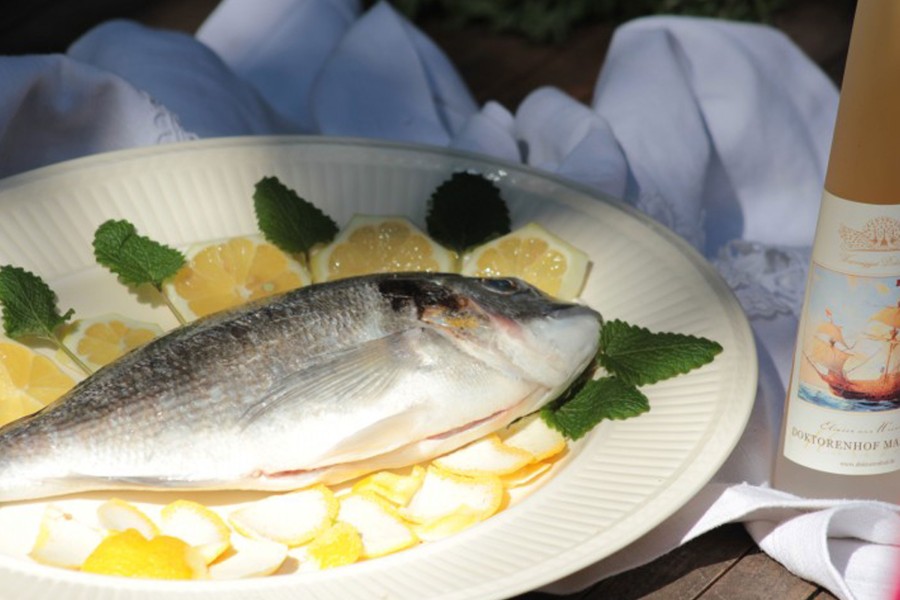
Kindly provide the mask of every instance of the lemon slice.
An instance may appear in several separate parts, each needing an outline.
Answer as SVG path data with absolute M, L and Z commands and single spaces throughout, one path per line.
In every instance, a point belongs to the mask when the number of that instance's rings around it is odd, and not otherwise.
M 520 278 L 552 296 L 567 300 L 575 299 L 580 293 L 586 279 L 589 262 L 588 256 L 580 250 L 554 235 L 537 223 L 531 223 L 475 248 L 463 255 L 461 273 L 465 275 L 483 277 L 496 277 L 511 276 Z
M 7 371 L 0 365 L 0 426 L 1 426 L 38 411 L 44 407 L 45 405 L 34 398 L 26 394 L 10 383 L 10 377 Z
M 230 545 L 231 530 L 225 522 L 217 513 L 205 506 L 196 502 L 185 500 L 178 500 L 162 508 L 160 513 L 161 519 L 160 529 L 163 534 L 181 539 L 197 549 L 207 564 L 211 563 L 227 549 Z
M 371 492 L 388 500 L 398 506 L 406 505 L 420 487 L 425 475 L 425 469 L 420 465 L 415 465 L 407 476 L 389 471 L 383 471 L 374 473 L 357 482 L 352 488 L 352 492 Z
M 559 432 L 548 426 L 537 414 L 526 417 L 515 422 L 499 432 L 500 437 L 505 445 L 527 452 L 532 456 L 534 461 L 543 461 L 559 454 L 567 448 L 566 438 Z
M 62 342 L 90 367 L 95 370 L 115 360 L 130 351 L 145 344 L 164 332 L 158 324 L 135 320 L 118 314 L 108 314 L 91 318 L 79 319 L 66 328 Z M 70 360 L 60 350 L 56 358 L 64 364 Z
M 435 242 L 406 218 L 397 216 L 385 216 L 355 215 L 346 226 L 331 243 L 315 252 L 311 259 L 311 269 L 314 281 L 321 282 L 358 275 L 381 272 L 425 271 L 430 272 L 456 271 L 456 254 Z
M 478 523 L 483 519 L 480 512 L 465 505 L 460 505 L 451 512 L 438 517 L 424 523 L 415 525 L 414 530 L 421 540 L 428 542 L 439 540 L 460 532 Z
M 405 509 L 401 509 L 403 516 L 413 522 L 421 524 L 428 523 L 456 512 L 465 506 L 477 516 L 478 520 L 482 520 L 497 512 L 501 507 L 505 498 L 505 490 L 498 476 L 467 477 L 447 472 L 434 466 L 429 466 L 423 484 Z
M 489 475 L 505 475 L 517 471 L 534 460 L 529 452 L 503 444 L 497 435 L 491 435 L 466 445 L 459 449 L 435 459 L 432 463 L 443 470 L 462 475 L 474 476 Z
M 260 234 L 233 238 L 191 247 L 186 253 L 187 264 L 170 280 L 163 285 L 166 295 L 187 320 L 237 306 L 249 301 L 263 298 L 308 284 L 311 280 L 307 269 L 293 257 L 263 239 Z
M 193 579 L 206 578 L 208 571 L 205 563 L 199 552 L 181 539 L 163 535 L 148 540 L 135 530 L 130 529 L 106 537 L 85 560 L 81 568 L 84 572 L 139 578 L 168 579 Z
M 337 522 L 323 532 L 307 545 L 305 549 L 305 559 L 303 565 L 303 570 L 318 570 L 327 569 L 354 563 L 363 556 L 363 542 L 359 532 L 349 523 Z
M 231 538 L 231 548 L 215 562 L 209 566 L 209 578 L 220 580 L 229 580 L 256 577 L 261 577 L 275 573 L 284 562 L 287 556 L 287 546 L 268 540 L 254 540 L 234 533 Z
M 87 558 L 103 540 L 103 533 L 80 521 L 56 505 L 49 504 L 45 508 L 39 527 L 38 535 L 29 556 L 37 562 L 48 565 L 67 568 L 79 568 Z
M 61 396 L 74 386 L 75 380 L 64 372 L 52 361 L 46 357 L 38 354 L 24 345 L 11 341 L 0 340 L 0 426 L 37 411 Z
M 355 492 L 340 498 L 340 509 L 337 519 L 354 527 L 360 534 L 362 541 L 362 558 L 371 558 L 382 556 L 410 547 L 419 541 L 412 529 L 407 525 L 394 507 L 381 497 L 367 492 Z
M 548 473 L 554 464 L 551 462 L 536 462 L 530 464 L 523 468 L 510 474 L 502 476 L 501 479 L 505 487 L 510 488 L 522 487 L 534 483 L 547 473 Z
M 321 484 L 310 488 L 285 494 L 271 496 L 249 504 L 234 511 L 229 517 L 230 524 L 240 533 L 248 537 L 267 539 L 293 547 L 310 541 L 331 525 L 338 511 L 338 503 L 330 489 Z
M 100 524 L 105 528 L 111 531 L 118 532 L 133 529 L 142 534 L 145 538 L 149 539 L 159 534 L 159 530 L 155 523 L 141 510 L 127 501 L 117 498 L 111 498 L 98 506 L 97 513 Z

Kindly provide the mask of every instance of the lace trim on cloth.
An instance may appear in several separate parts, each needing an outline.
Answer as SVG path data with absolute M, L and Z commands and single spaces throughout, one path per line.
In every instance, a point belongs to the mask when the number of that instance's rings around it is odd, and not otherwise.
M 683 218 L 667 199 L 661 193 L 654 191 L 641 191 L 636 198 L 631 200 L 634 206 L 639 210 L 676 233 L 687 241 L 698 250 L 702 249 L 705 241 L 705 237 L 701 225 L 705 217 L 701 210 L 699 218 L 691 220 Z M 626 191 L 626 201 L 629 199 Z
M 733 240 L 723 246 L 712 262 L 734 292 L 749 318 L 772 318 L 779 314 L 790 315 L 800 318 L 810 256 L 810 249 L 773 246 L 742 240 Z
M 183 129 L 177 116 L 171 112 L 162 104 L 148 94 L 141 92 L 145 97 L 155 112 L 153 116 L 153 125 L 158 131 L 155 143 L 160 144 L 192 140 L 198 139 L 197 135 Z

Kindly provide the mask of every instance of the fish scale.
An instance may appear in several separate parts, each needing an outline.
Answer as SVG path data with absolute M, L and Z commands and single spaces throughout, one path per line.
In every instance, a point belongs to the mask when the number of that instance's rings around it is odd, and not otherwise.
M 170 332 L 99 370 L 44 410 L 0 428 L 0 501 L 20 500 L 95 489 L 292 489 L 322 481 L 331 483 L 378 469 L 418 462 L 463 445 L 551 401 L 578 376 L 596 355 L 601 317 L 590 308 L 553 299 L 516 279 L 474 279 L 457 275 L 410 273 L 373 275 L 309 286 L 202 319 Z

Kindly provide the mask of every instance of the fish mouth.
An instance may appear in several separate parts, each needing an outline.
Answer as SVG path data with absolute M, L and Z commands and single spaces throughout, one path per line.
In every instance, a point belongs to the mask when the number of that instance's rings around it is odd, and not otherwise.
M 597 311 L 586 305 L 559 301 L 548 304 L 544 316 L 552 318 L 564 318 L 582 316 L 590 316 L 596 318 L 598 322 L 602 325 L 603 321 L 602 315 Z

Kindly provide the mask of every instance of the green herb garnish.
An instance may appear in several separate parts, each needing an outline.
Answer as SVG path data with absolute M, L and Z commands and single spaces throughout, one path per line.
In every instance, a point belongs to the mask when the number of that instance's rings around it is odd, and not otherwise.
M 601 329 L 600 346 L 593 369 L 602 366 L 610 375 L 577 383 L 567 394 L 543 408 L 540 414 L 545 422 L 568 438 L 578 440 L 604 419 L 622 420 L 647 412 L 650 408 L 648 399 L 637 387 L 682 374 L 711 362 L 722 350 L 721 345 L 705 338 L 668 332 L 656 333 L 620 320 L 606 322 Z
M 689 335 L 673 333 L 654 333 L 645 328 L 638 327 L 619 320 L 613 320 L 604 324 L 601 331 L 600 345 L 602 350 L 598 356 L 600 364 L 626 382 L 638 386 L 650 384 L 682 374 L 711 362 L 716 355 L 722 351 L 722 347 L 717 343 L 706 339 Z
M 429 199 L 426 218 L 427 233 L 436 241 L 461 254 L 468 249 L 510 232 L 510 218 L 507 206 L 501 197 L 499 189 L 494 183 L 481 175 L 468 173 L 457 173 L 436 188 Z
M 587 433 L 603 419 L 622 420 L 647 412 L 650 408 L 648 398 L 636 387 L 626 383 L 614 376 L 609 376 L 594 380 L 589 380 L 572 395 L 563 401 L 551 403 L 541 410 L 541 416 L 548 425 L 564 434 L 568 438 L 576 440 Z
M 185 257 L 181 252 L 144 236 L 139 235 L 135 226 L 126 220 L 108 220 L 99 226 L 95 233 L 93 243 L 94 254 L 98 262 L 118 276 L 122 283 L 133 286 L 149 285 L 156 289 L 165 303 L 183 325 L 186 321 L 162 289 L 164 281 L 174 276 L 185 263 Z
M 304 255 L 308 262 L 308 252 L 314 245 L 332 241 L 338 232 L 337 224 L 316 206 L 301 197 L 297 193 L 280 182 L 277 177 L 265 177 L 256 184 L 253 196 L 255 212 L 259 229 L 267 240 L 288 253 Z
M 18 339 L 30 337 L 48 341 L 63 352 L 88 375 L 92 370 L 62 343 L 58 331 L 75 313 L 72 308 L 61 314 L 58 308 L 56 295 L 40 277 L 20 267 L 5 265 L 0 268 L 0 301 L 2 312 L 4 331 L 9 338 Z

